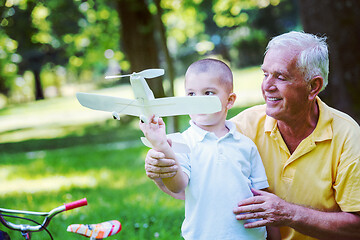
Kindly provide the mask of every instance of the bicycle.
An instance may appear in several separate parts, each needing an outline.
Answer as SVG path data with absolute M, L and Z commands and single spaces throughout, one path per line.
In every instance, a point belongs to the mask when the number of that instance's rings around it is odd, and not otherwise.
M 6 227 L 12 230 L 20 231 L 23 237 L 27 240 L 31 240 L 32 234 L 34 232 L 38 232 L 44 230 L 48 233 L 49 237 L 53 240 L 52 234 L 48 231 L 47 227 L 53 217 L 62 212 L 70 210 L 87 205 L 86 197 L 82 199 L 55 208 L 48 212 L 34 212 L 30 211 L 16 210 L 0 208 L 0 222 Z M 122 228 L 121 223 L 116 220 L 108 221 L 96 224 L 73 224 L 67 227 L 67 231 L 76 233 L 86 237 L 90 238 L 90 240 L 107 238 L 120 232 Z M 18 218 L 32 222 L 38 225 L 20 224 L 15 224 L 5 219 L 6 218 Z M 24 215 L 37 216 L 44 217 L 44 221 L 41 224 L 29 218 L 20 217 L 15 215 L 20 215 L 20 214 Z
M 62 212 L 70 210 L 87 205 L 86 197 L 82 199 L 69 203 L 63 205 L 55 208 L 48 212 L 38 212 L 0 208 L 0 222 L 6 227 L 12 230 L 20 231 L 23 237 L 27 240 L 31 240 L 33 232 L 39 232 L 44 230 L 48 233 L 49 237 L 53 240 L 53 238 L 47 227 L 54 216 Z M 73 224 L 67 227 L 67 231 L 76 233 L 86 237 L 90 238 L 90 240 L 97 239 L 102 239 L 116 234 L 120 232 L 122 228 L 121 223 L 116 220 L 108 221 L 96 224 Z M 38 225 L 21 224 L 17 224 L 13 223 L 5 218 L 14 218 L 26 220 L 36 224 Z M 44 217 L 42 224 L 37 222 L 32 219 L 18 216 L 16 215 L 24 215 Z M 7 239 L 11 239 L 7 236 L 9 238 L 4 238 L 0 235 L 0 240 Z
M 20 210 L 16 210 L 0 208 L 0 222 L 6 227 L 12 230 L 16 231 L 20 231 L 23 237 L 27 240 L 31 240 L 32 234 L 34 232 L 39 232 L 43 230 L 47 232 L 51 239 L 53 239 L 51 233 L 47 230 L 47 226 L 48 226 L 53 217 L 62 212 L 70 210 L 87 205 L 87 201 L 84 197 L 83 199 L 79 200 L 69 203 L 63 205 L 55 208 L 48 212 L 37 212 Z M 23 224 L 17 224 L 13 223 L 5 218 L 14 218 L 26 220 L 36 224 L 37 225 Z M 18 216 L 16 215 L 23 215 L 45 217 L 42 223 L 37 222 L 32 219 Z

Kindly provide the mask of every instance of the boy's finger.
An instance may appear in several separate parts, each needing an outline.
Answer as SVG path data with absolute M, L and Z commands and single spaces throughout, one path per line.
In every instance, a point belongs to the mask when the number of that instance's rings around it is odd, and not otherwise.
M 159 123 L 158 122 L 158 116 L 157 118 L 154 114 L 150 117 L 150 121 L 148 122 L 155 124 Z
M 158 121 L 159 125 L 165 125 L 165 124 L 162 118 L 160 117 L 159 116 Z

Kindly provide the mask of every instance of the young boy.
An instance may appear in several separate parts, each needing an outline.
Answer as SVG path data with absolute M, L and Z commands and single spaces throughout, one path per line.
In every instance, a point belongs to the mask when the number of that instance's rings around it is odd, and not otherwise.
M 219 113 L 191 115 L 190 127 L 182 135 L 192 152 L 188 154 L 175 154 L 171 148 L 166 137 L 165 125 L 161 117 L 157 123 L 151 117 L 151 122 L 147 124 L 140 122 L 140 127 L 146 137 L 157 151 L 161 152 L 169 159 L 174 159 L 179 169 L 174 177 L 161 179 L 167 188 L 174 193 L 179 193 L 185 191 L 185 219 L 182 226 L 182 236 L 186 239 L 222 239 L 249 239 L 266 239 L 266 228 L 245 229 L 242 221 L 236 220 L 232 210 L 239 201 L 252 196 L 251 188 L 263 189 L 268 187 L 265 171 L 257 149 L 254 143 L 248 138 L 236 131 L 235 125 L 226 120 L 228 110 L 232 107 L 236 99 L 236 95 L 233 91 L 233 79 L 232 72 L 226 64 L 218 60 L 212 59 L 203 59 L 190 65 L 185 76 L 185 91 L 188 96 L 214 95 L 219 97 L 223 108 Z

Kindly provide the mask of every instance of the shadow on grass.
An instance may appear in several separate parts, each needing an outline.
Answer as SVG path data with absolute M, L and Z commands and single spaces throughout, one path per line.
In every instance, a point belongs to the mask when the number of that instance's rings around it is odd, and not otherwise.
M 32 139 L 19 142 L 1 143 L 0 146 L 0 152 L 25 152 L 42 150 L 63 148 L 77 146 L 87 144 L 100 144 L 123 141 L 126 141 L 138 139 L 143 135 L 140 129 L 134 126 L 138 120 L 137 118 L 130 118 L 127 122 L 121 122 L 110 119 L 102 123 L 88 124 L 84 125 L 64 126 L 61 127 L 62 131 L 67 133 L 65 136 L 51 139 Z M 16 132 L 13 129 L 12 132 Z

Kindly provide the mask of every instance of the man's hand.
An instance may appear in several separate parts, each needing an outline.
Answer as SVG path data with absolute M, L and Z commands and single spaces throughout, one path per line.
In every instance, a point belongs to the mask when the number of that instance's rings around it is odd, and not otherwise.
M 171 159 L 166 159 L 164 154 L 153 149 L 150 149 L 147 154 L 145 161 L 145 168 L 147 176 L 151 179 L 164 178 L 169 178 L 175 176 L 178 170 L 178 166 L 176 164 L 175 160 Z
M 245 228 L 252 228 L 264 226 L 277 226 L 286 225 L 286 223 L 289 219 L 289 215 L 291 215 L 291 204 L 281 199 L 274 194 L 259 190 L 252 189 L 254 196 L 239 202 L 237 207 L 233 211 L 236 216 L 236 220 L 259 219 L 258 221 L 247 223 L 244 224 Z
M 263 218 L 254 222 L 244 224 L 245 228 L 251 228 L 263 226 L 287 226 L 293 228 L 303 234 L 309 236 L 320 239 L 360 239 L 360 217 L 358 214 L 346 212 L 324 212 L 298 205 L 289 203 L 285 201 L 273 194 L 264 191 L 252 189 L 254 196 L 239 202 L 237 207 L 235 207 L 233 211 L 237 220 L 256 219 Z

